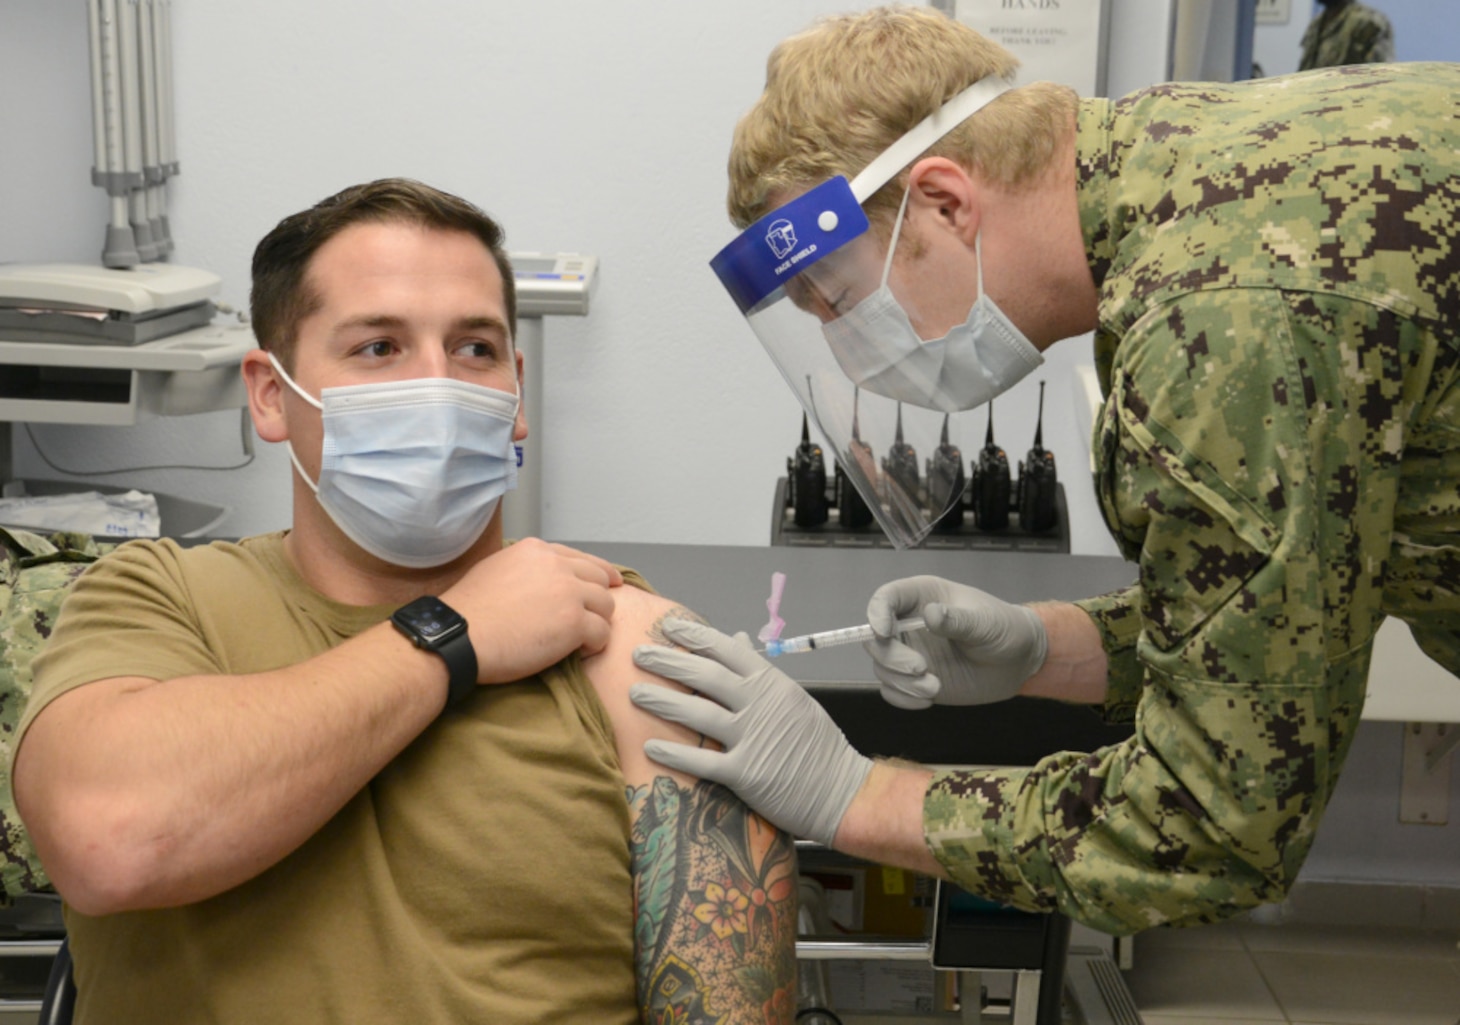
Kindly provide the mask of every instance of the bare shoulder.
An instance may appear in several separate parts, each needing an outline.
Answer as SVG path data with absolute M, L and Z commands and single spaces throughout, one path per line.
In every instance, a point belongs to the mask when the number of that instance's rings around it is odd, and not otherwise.
M 646 642 L 667 645 L 671 644 L 663 634 L 662 625 L 665 620 L 677 618 L 705 622 L 704 618 L 684 604 L 645 589 L 626 584 L 614 590 L 616 604 L 613 622 L 613 642 L 629 637 L 635 645 Z
M 684 690 L 682 686 L 639 668 L 632 660 L 633 649 L 643 645 L 669 645 L 661 627 L 665 620 L 678 618 L 704 622 L 703 618 L 686 606 L 652 592 L 628 584 L 614 590 L 615 605 L 610 642 L 604 650 L 583 660 L 583 666 L 613 724 L 622 770 L 629 783 L 646 781 L 653 775 L 678 775 L 649 762 L 643 752 L 643 741 L 654 737 L 698 743 L 702 741 L 698 734 L 650 715 L 631 703 L 627 692 L 634 683 L 649 683 Z

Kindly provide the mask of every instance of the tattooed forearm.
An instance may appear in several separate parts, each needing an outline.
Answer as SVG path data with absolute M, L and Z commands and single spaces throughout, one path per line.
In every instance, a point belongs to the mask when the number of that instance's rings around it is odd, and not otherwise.
M 727 788 L 704 781 L 685 788 L 663 775 L 649 785 L 629 788 L 635 891 L 636 951 L 641 1013 L 645 1022 L 790 1023 L 795 1011 L 796 869 L 792 839 L 753 814 Z

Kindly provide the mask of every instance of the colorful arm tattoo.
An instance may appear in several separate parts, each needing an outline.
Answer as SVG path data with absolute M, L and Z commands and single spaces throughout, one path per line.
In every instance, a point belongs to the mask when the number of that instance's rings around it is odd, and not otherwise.
M 635 886 L 635 939 L 641 1020 L 652 1025 L 691 1025 L 695 1023 L 785 1025 L 795 1018 L 796 864 L 792 839 L 749 811 L 726 787 L 702 781 L 685 788 L 668 776 L 658 776 L 649 784 L 627 789 L 632 819 L 632 868 Z
M 627 789 L 632 825 L 631 857 L 635 889 L 635 943 L 641 1020 L 652 1025 L 743 1025 L 789 1025 L 794 1020 L 796 995 L 796 865 L 793 839 L 753 813 L 727 787 L 703 781 L 685 787 L 666 774 Z M 672 647 L 661 626 L 666 618 L 706 621 L 687 607 L 677 606 L 658 618 L 648 631 L 650 641 Z

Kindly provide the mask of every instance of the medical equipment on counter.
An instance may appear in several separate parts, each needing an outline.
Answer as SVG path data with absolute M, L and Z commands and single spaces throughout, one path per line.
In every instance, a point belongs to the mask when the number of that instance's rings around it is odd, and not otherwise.
M 0 265 L 0 337 L 6 340 L 116 345 L 135 345 L 208 325 L 218 310 L 214 302 L 222 281 L 216 274 L 202 269 L 157 263 L 124 270 L 78 264 Z
M 256 345 L 251 330 L 241 325 L 209 325 L 136 345 L 76 344 L 67 342 L 9 341 L 0 329 L 0 420 L 95 425 L 132 425 L 156 416 L 189 414 L 245 407 L 247 400 L 239 368 L 242 355 Z
M 941 414 L 930 457 L 922 461 L 898 414 L 889 425 L 890 444 L 879 460 L 861 434 L 859 395 L 853 394 L 849 444 L 837 457 L 832 486 L 826 489 L 823 449 L 810 438 L 810 419 L 804 413 L 800 444 L 787 462 L 787 476 L 778 481 L 772 514 L 772 545 L 878 548 L 892 545 L 851 477 L 854 473 L 878 481 L 885 503 L 919 503 L 923 516 L 941 510 L 917 548 L 1004 549 L 1068 554 L 1070 546 L 1068 514 L 1063 488 L 1056 478 L 1054 455 L 1042 446 L 1042 390 L 1033 446 L 1020 464 L 1017 483 L 1012 477 L 1008 455 L 994 441 L 991 403 L 986 415 L 985 444 L 974 461 L 967 463 L 953 436 L 954 417 Z
M 871 626 L 864 624 L 857 626 L 823 631 L 780 640 L 770 640 L 766 642 L 765 654 L 772 658 L 783 655 L 870 641 L 877 637 Z M 924 618 L 915 617 L 896 621 L 897 633 L 901 634 L 926 629 Z

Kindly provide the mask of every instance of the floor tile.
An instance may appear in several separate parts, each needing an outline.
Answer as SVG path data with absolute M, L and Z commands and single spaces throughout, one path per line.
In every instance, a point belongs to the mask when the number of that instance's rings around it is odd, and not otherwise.
M 1460 1016 L 1460 975 L 1448 959 L 1391 956 L 1373 953 L 1347 954 L 1277 951 L 1255 951 L 1252 957 L 1290 1022 L 1326 1025 L 1455 1025 Z
M 1176 928 L 1164 927 L 1150 930 L 1137 934 L 1134 939 L 1134 950 L 1136 959 L 1140 958 L 1142 951 L 1147 948 L 1184 949 L 1217 949 L 1240 950 L 1245 949 L 1244 939 L 1245 931 L 1253 927 L 1237 922 L 1224 922 L 1210 925 Z
M 1389 956 L 1460 960 L 1460 950 L 1457 946 L 1460 929 L 1448 932 L 1354 926 L 1343 926 L 1288 923 L 1277 926 L 1245 925 L 1239 931 L 1246 948 L 1255 953 L 1269 951 L 1342 955 L 1368 954 Z
M 1220 949 L 1198 949 L 1147 942 L 1143 947 L 1138 942 L 1134 967 L 1125 974 L 1130 993 L 1142 1014 L 1199 1018 L 1203 1016 L 1220 1020 L 1264 1023 L 1285 1022 L 1285 1017 L 1250 955 L 1244 950 Z
M 1374 884 L 1358 885 L 1334 882 L 1303 882 L 1293 888 L 1286 902 L 1286 913 L 1295 919 L 1312 924 L 1352 924 L 1373 927 L 1401 928 L 1418 926 L 1422 923 L 1425 889 L 1419 886 Z

